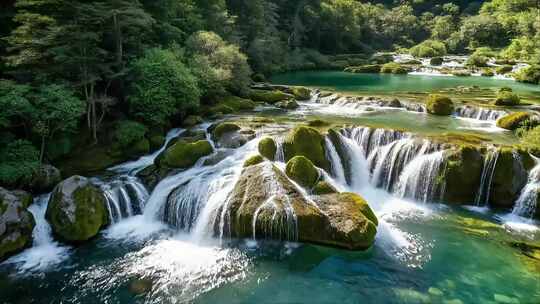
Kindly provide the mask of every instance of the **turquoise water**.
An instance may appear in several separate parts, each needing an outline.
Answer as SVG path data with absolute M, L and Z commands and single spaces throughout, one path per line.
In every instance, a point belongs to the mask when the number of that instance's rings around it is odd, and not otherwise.
M 540 95 L 540 86 L 521 83 L 510 80 L 505 80 L 482 77 L 427 76 L 415 75 L 364 74 L 357 74 L 334 71 L 302 71 L 288 73 L 277 75 L 271 78 L 272 82 L 277 84 L 298 85 L 329 88 L 339 91 L 353 92 L 357 91 L 362 92 L 422 92 L 445 89 L 461 86 L 479 86 L 483 88 L 498 88 L 506 86 L 511 88 L 517 92 Z

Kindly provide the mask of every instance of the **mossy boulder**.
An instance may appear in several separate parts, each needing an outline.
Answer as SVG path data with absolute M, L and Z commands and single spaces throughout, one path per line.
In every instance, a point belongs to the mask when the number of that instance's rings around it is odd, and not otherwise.
M 377 219 L 366 202 L 359 195 L 348 193 L 323 195 L 312 198 L 316 205 L 306 199 L 303 195 L 287 178 L 280 170 L 268 162 L 245 168 L 229 197 L 226 211 L 228 216 L 224 218 L 226 222 L 215 226 L 217 234 L 223 233 L 232 237 L 283 240 L 289 240 L 353 250 L 365 250 L 373 244 L 377 228 Z M 225 231 L 220 231 L 221 227 L 225 227 Z
M 509 114 L 497 120 L 497 126 L 501 128 L 509 130 L 513 130 L 517 129 L 527 122 L 531 118 L 531 114 L 526 112 L 516 112 Z
M 442 65 L 444 61 L 442 57 L 434 57 L 430 59 L 430 65 L 434 66 L 438 66 Z
M 33 215 L 26 209 L 32 202 L 32 198 L 28 193 L 21 191 L 9 191 L 0 187 L 0 262 L 32 245 L 32 233 L 35 226 L 35 221 Z
M 456 149 L 450 150 L 445 153 L 443 170 L 437 181 L 438 183 L 442 183 L 445 190 L 443 199 L 446 203 L 464 205 L 474 203 L 480 183 L 483 166 L 483 157 L 479 149 L 473 146 L 464 145 Z
M 29 185 L 29 189 L 34 193 L 43 193 L 51 191 L 62 179 L 60 171 L 55 167 L 51 165 L 44 164 L 40 166 L 38 170 L 32 175 Z
M 458 77 L 468 77 L 472 75 L 470 71 L 464 70 L 453 70 L 451 74 Z
M 194 115 L 189 115 L 182 121 L 182 125 L 186 127 L 192 127 L 197 125 L 203 122 L 203 120 L 200 116 Z
M 286 168 L 286 172 L 287 176 L 302 186 L 306 188 L 311 189 L 315 184 L 319 178 L 319 173 L 317 169 L 311 161 L 307 158 L 303 156 L 295 156 L 287 162 Z
M 156 158 L 156 164 L 160 167 L 184 169 L 191 167 L 202 157 L 209 155 L 213 152 L 213 148 L 209 141 L 205 140 L 200 140 L 192 142 L 180 139 L 165 150 L 161 155 Z
M 277 145 L 274 139 L 269 137 L 266 137 L 261 140 L 258 145 L 258 150 L 261 155 L 268 159 L 272 161 L 274 161 L 277 150 Z
M 260 163 L 264 162 L 264 158 L 260 155 L 255 155 L 247 159 L 244 163 L 243 167 L 247 167 L 259 164 Z
M 497 74 L 502 75 L 507 74 L 513 71 L 513 66 L 509 65 L 504 65 L 496 68 L 495 71 Z
M 313 188 L 312 193 L 316 195 L 322 195 L 329 194 L 338 193 L 337 189 L 328 182 L 326 181 L 319 181 Z
M 454 104 L 450 98 L 442 95 L 433 94 L 428 96 L 426 103 L 427 112 L 434 115 L 444 116 L 448 116 L 454 113 Z
M 318 167 L 328 170 L 330 165 L 325 155 L 325 143 L 324 136 L 317 130 L 310 127 L 300 126 L 291 131 L 283 143 L 284 147 L 285 160 L 288 161 L 296 156 L 305 156 Z
M 293 110 L 298 108 L 299 106 L 299 104 L 294 100 L 284 100 L 286 101 L 277 102 L 275 105 L 280 108 L 282 109 L 289 110 Z
M 527 153 L 509 148 L 499 148 L 499 153 L 493 174 L 490 197 L 489 201 L 491 206 L 502 208 L 512 208 L 522 189 L 528 181 L 527 165 L 529 167 L 531 162 L 530 157 Z
M 217 140 L 227 133 L 235 132 L 240 130 L 242 128 L 236 124 L 232 123 L 224 122 L 226 123 L 221 123 L 213 127 L 211 127 L 212 139 Z
M 225 148 L 237 148 L 242 146 L 250 140 L 255 137 L 255 132 L 250 129 L 243 129 L 239 126 L 233 123 L 225 122 L 211 127 L 212 140 L 220 147 Z
M 231 108 L 234 112 L 247 111 L 252 110 L 256 107 L 256 103 L 252 100 L 236 96 L 234 96 L 230 95 L 223 98 L 219 103 L 220 104 Z
M 488 77 L 493 77 L 495 74 L 492 69 L 483 69 L 481 73 L 481 76 Z
M 88 179 L 80 176 L 73 176 L 60 183 L 54 190 L 49 201 L 46 213 L 46 218 L 50 224 L 55 235 L 61 240 L 65 242 L 75 244 L 87 241 L 96 236 L 109 222 L 109 216 L 106 204 L 106 199 L 102 191 L 91 183 Z
M 510 91 L 500 91 L 497 95 L 497 96 L 494 102 L 494 105 L 501 106 L 515 106 L 520 104 L 520 97 L 516 94 Z
M 169 175 L 172 170 L 169 168 L 159 167 L 154 164 L 145 168 L 137 173 L 137 177 L 139 177 L 145 185 L 150 192 L 151 192 L 160 181 Z
M 273 104 L 282 101 L 292 99 L 294 99 L 294 96 L 290 94 L 285 93 L 279 90 L 252 90 L 249 96 L 252 100 L 257 101 Z
M 384 64 L 381 68 L 380 72 L 382 73 L 401 74 L 406 74 L 409 72 L 408 68 L 405 67 L 399 64 L 399 63 L 392 62 L 390 63 Z
M 289 89 L 296 100 L 303 101 L 310 100 L 311 98 L 311 90 L 305 87 L 293 87 Z
M 372 64 L 370 65 L 364 65 L 358 66 L 348 67 L 344 69 L 344 72 L 357 73 L 380 73 L 381 71 L 381 65 L 376 64 Z

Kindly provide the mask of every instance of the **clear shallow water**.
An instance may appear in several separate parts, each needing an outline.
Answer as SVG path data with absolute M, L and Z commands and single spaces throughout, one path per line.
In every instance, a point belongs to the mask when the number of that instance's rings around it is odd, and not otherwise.
M 453 88 L 459 86 L 478 86 L 482 88 L 498 88 L 506 86 L 511 88 L 517 92 L 540 95 L 540 86 L 521 83 L 511 80 L 497 79 L 485 77 L 463 77 L 447 76 L 407 75 L 373 74 L 356 74 L 337 71 L 300 71 L 276 75 L 271 78 L 272 83 L 280 84 L 309 86 L 323 88 L 329 88 L 337 91 L 352 92 L 427 92 L 444 89 Z

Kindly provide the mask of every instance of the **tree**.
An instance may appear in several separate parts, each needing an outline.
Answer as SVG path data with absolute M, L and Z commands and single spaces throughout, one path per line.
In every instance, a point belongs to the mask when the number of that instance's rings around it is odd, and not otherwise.
M 31 142 L 24 140 L 15 140 L 3 145 L 0 149 L 0 159 L 3 159 L 0 163 L 0 184 L 15 187 L 29 180 L 32 175 L 39 167 L 39 153 L 32 144 Z
M 166 124 L 171 117 L 177 115 L 184 115 L 188 110 L 195 109 L 199 106 L 200 91 L 197 85 L 197 80 L 192 74 L 190 70 L 184 65 L 182 56 L 177 52 L 165 49 L 154 48 L 147 51 L 143 57 L 134 61 L 132 67 L 135 77 L 130 90 L 131 94 L 128 98 L 131 113 L 145 122 L 151 125 L 161 126 Z

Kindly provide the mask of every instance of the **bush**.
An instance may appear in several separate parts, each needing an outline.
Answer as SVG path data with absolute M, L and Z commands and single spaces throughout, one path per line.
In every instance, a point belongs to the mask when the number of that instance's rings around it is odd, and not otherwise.
M 538 155 L 540 151 L 540 126 L 538 126 L 524 133 L 524 134 L 521 140 L 522 145 L 533 152 L 534 153 Z
M 415 46 L 410 49 L 410 54 L 416 57 L 424 57 L 422 58 L 431 57 L 438 57 L 446 55 L 447 51 L 446 46 L 442 42 L 434 40 L 425 40 L 425 41 Z
M 540 65 L 534 65 L 529 67 L 528 67 L 521 70 L 515 75 L 516 80 L 522 82 L 536 84 L 540 84 Z
M 429 95 L 426 104 L 426 106 L 428 113 L 441 116 L 446 116 L 451 115 L 454 111 L 454 105 L 451 99 L 445 96 L 433 94 Z
M 2 160 L 0 163 L 0 184 L 8 187 L 15 186 L 18 184 L 27 182 L 35 171 L 39 168 L 39 152 L 29 141 L 23 140 L 15 140 L 0 149 L 0 159 Z
M 508 65 L 503 65 L 505 66 L 500 66 L 495 69 L 496 73 L 502 75 L 512 72 L 513 68 L 512 66 Z
M 489 66 L 487 64 L 489 59 L 487 57 L 473 54 L 468 59 L 466 64 L 469 66 L 480 67 L 485 67 Z
M 495 74 L 492 69 L 485 69 L 481 72 L 481 76 L 488 77 L 493 77 Z
M 515 106 L 520 104 L 520 97 L 516 94 L 510 91 L 500 91 L 497 95 L 497 97 L 494 103 L 495 105 L 500 106 Z
M 152 125 L 160 126 L 166 124 L 171 117 L 180 114 L 184 114 L 188 111 L 198 108 L 199 104 L 200 91 L 197 84 L 197 80 L 190 71 L 182 62 L 182 57 L 175 51 L 155 48 L 147 51 L 143 57 L 136 60 L 132 66 L 135 75 L 135 79 L 131 87 L 131 93 L 128 99 L 130 110 L 135 116 Z
M 521 127 L 525 122 L 529 120 L 531 116 L 530 113 L 524 112 L 516 112 L 505 116 L 497 120 L 497 126 L 504 129 L 511 130 L 515 130 Z
M 140 123 L 133 121 L 125 120 L 127 121 L 122 121 L 118 122 L 117 126 L 114 132 L 114 136 L 115 142 L 119 144 L 121 148 L 126 148 L 133 144 L 134 144 L 145 138 L 145 136 L 148 131 L 147 127 Z

